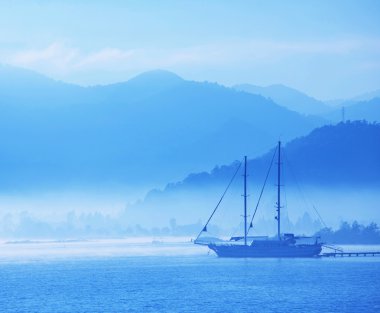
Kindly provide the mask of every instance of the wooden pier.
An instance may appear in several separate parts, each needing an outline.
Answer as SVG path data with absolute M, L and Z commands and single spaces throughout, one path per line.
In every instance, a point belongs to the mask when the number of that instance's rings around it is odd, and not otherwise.
M 353 252 L 344 252 L 340 251 L 338 252 L 329 252 L 321 254 L 322 257 L 359 257 L 376 256 L 380 256 L 380 252 L 376 251 L 376 252 L 369 251 Z

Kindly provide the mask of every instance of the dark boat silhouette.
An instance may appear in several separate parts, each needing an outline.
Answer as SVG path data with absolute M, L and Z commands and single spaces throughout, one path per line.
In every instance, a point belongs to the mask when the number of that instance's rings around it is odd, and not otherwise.
M 244 157 L 244 215 L 244 235 L 239 237 L 231 237 L 230 240 L 224 240 L 207 238 L 201 239 L 200 236 L 207 231 L 207 227 L 238 171 L 241 164 L 239 166 L 216 207 L 205 225 L 194 242 L 195 244 L 206 245 L 220 257 L 244 258 L 253 257 L 318 257 L 322 249 L 322 243 L 318 242 L 318 238 L 299 236 L 289 233 L 281 234 L 281 155 L 281 142 L 278 142 L 278 146 L 272 159 L 271 167 L 277 152 L 277 200 L 276 204 L 277 236 L 271 238 L 267 236 L 248 236 L 249 229 L 253 227 L 252 222 L 257 208 L 257 206 L 248 229 L 247 226 L 247 156 Z

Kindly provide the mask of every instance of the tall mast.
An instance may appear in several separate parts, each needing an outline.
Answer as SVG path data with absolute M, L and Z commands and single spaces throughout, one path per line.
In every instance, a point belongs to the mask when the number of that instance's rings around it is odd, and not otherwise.
M 276 215 L 277 223 L 277 231 L 278 239 L 281 240 L 280 229 L 281 203 L 281 178 L 281 141 L 279 141 L 278 144 L 278 167 L 277 193 L 277 217 Z
M 245 156 L 244 159 L 244 198 L 244 244 L 247 245 L 247 156 Z

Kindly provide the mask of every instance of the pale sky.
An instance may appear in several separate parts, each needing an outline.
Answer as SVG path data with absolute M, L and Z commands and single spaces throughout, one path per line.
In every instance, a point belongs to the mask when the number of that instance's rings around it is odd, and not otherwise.
M 140 1 L 52 0 L 0 1 L 0 63 L 13 65 L 34 70 L 56 79 L 83 85 L 104 84 L 126 80 L 144 71 L 156 69 L 164 69 L 172 71 L 187 79 L 201 81 L 212 81 L 227 85 L 242 83 L 265 85 L 280 83 L 296 88 L 322 100 L 350 97 L 380 88 L 380 1 L 350 1 L 346 0 L 312 1 L 259 0 L 235 1 L 212 0 L 206 1 Z

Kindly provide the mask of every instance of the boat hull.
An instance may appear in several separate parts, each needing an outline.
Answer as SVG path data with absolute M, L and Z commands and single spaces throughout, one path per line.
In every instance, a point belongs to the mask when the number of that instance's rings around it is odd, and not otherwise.
M 209 244 L 208 247 L 216 253 L 218 257 L 241 258 L 302 258 L 315 257 L 319 256 L 322 249 L 321 244 L 305 245 L 288 245 L 284 244 L 272 245 L 246 245 L 248 246 L 240 245 L 223 245 Z

